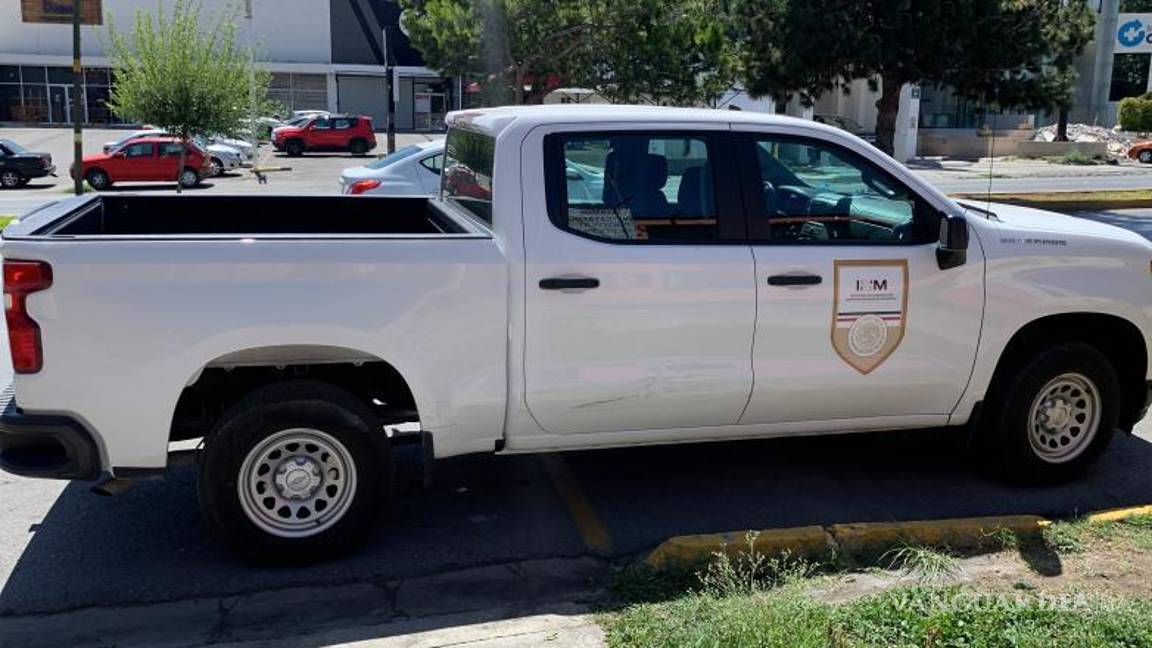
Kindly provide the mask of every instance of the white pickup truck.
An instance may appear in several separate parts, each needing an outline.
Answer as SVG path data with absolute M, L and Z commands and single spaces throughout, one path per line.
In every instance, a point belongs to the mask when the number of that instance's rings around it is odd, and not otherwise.
M 1152 323 L 1152 245 L 1134 233 L 1076 218 L 1010 206 L 957 204 L 860 139 L 832 127 L 776 116 L 724 111 L 608 106 L 492 108 L 451 114 L 439 198 L 100 195 L 66 200 L 33 212 L 3 231 L 5 312 L 16 376 L 0 417 L 0 465 L 18 475 L 112 481 L 105 488 L 166 473 L 171 443 L 199 439 L 199 486 L 204 514 L 241 552 L 297 560 L 341 552 L 363 536 L 391 491 L 391 444 L 415 430 L 429 459 L 472 453 L 513 453 L 969 425 L 985 461 L 1019 482 L 1055 482 L 1073 477 L 1101 454 L 1116 429 L 1130 430 L 1148 408 Z

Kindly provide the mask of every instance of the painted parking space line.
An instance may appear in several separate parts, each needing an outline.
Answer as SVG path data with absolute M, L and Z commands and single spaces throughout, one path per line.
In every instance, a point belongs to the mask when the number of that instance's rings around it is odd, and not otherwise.
M 611 555 L 614 550 L 614 544 L 610 534 L 586 496 L 583 489 L 561 454 L 549 453 L 540 455 L 545 471 L 576 525 L 586 547 L 595 553 L 601 555 Z

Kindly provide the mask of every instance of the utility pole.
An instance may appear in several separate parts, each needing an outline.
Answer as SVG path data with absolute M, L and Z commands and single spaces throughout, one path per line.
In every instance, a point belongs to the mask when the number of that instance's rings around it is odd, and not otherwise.
M 83 151 L 82 129 L 83 111 L 83 71 L 81 63 L 81 12 L 82 0 L 73 0 L 72 26 L 73 34 L 73 76 L 71 109 L 73 125 L 74 145 L 74 167 L 75 171 L 74 188 L 75 196 L 83 195 L 83 179 L 81 175 Z
M 394 96 L 394 69 L 393 56 L 389 39 L 389 26 L 385 25 L 383 29 L 385 62 L 386 66 L 387 120 L 386 131 L 387 153 L 391 154 L 396 150 L 395 111 L 396 107 Z

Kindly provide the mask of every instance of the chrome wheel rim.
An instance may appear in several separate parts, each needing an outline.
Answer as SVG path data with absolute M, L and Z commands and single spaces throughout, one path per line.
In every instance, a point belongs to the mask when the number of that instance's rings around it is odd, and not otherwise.
M 11 171 L 6 171 L 0 175 L 0 185 L 9 188 L 15 187 L 19 184 L 20 176 Z
M 189 187 L 195 185 L 198 180 L 198 176 L 194 172 L 190 171 L 184 171 L 181 175 L 181 182 L 184 186 Z
M 210 161 L 211 167 L 211 172 L 213 176 L 217 176 L 223 173 L 223 163 L 214 158 Z
M 1090 379 L 1080 373 L 1065 373 L 1052 379 L 1040 389 L 1031 406 L 1029 418 L 1029 440 L 1033 450 L 1039 458 L 1049 463 L 1063 463 L 1074 459 L 1082 454 L 1090 445 L 1098 430 L 1101 413 L 1101 402 L 1098 389 Z
M 275 536 L 289 538 L 305 538 L 319 534 L 336 524 L 350 509 L 356 492 L 357 476 L 355 464 L 348 449 L 334 437 L 322 431 L 306 428 L 293 428 L 277 432 L 264 439 L 248 453 L 241 467 L 238 485 L 240 502 L 246 515 L 260 529 Z

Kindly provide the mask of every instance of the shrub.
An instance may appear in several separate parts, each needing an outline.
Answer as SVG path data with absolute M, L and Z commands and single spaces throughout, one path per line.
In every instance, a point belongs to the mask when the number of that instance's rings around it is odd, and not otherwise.
M 1122 129 L 1126 131 L 1143 132 L 1152 131 L 1152 92 L 1138 97 L 1128 97 L 1121 100 L 1119 107 L 1119 122 Z

